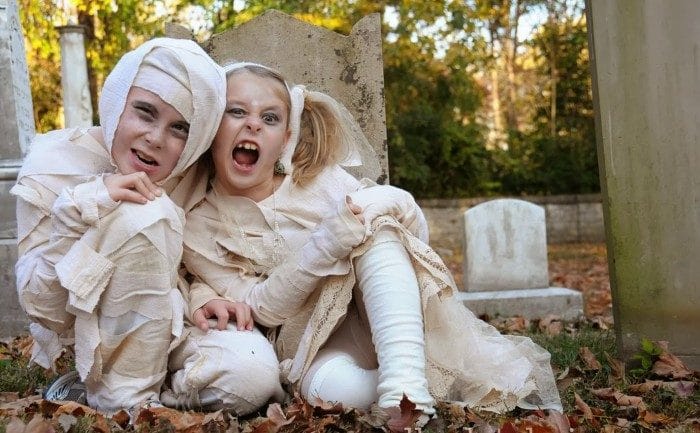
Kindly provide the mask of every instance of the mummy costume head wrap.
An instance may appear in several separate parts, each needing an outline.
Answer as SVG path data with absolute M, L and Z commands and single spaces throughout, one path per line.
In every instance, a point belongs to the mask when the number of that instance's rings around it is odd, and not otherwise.
M 211 59 L 196 42 L 190 40 L 166 38 L 157 38 L 146 42 L 121 58 L 105 81 L 99 101 L 99 114 L 107 149 L 111 152 L 113 139 L 131 87 L 136 86 L 154 93 L 177 110 L 190 125 L 188 138 L 183 151 L 176 166 L 166 180 L 178 177 L 208 149 L 218 128 L 225 106 L 226 84 L 225 75 L 222 68 Z

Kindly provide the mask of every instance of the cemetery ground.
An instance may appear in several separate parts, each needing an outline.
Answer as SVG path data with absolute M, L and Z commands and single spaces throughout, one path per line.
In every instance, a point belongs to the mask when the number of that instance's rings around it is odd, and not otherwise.
M 484 318 L 505 333 L 527 335 L 552 353 L 552 362 L 564 407 L 564 415 L 519 409 L 500 415 L 470 409 L 458 404 L 439 403 L 436 416 L 421 428 L 402 430 L 408 433 L 435 432 L 543 433 L 548 432 L 700 432 L 700 376 L 684 366 L 682 362 L 667 350 L 664 342 L 642 341 L 634 360 L 626 365 L 617 359 L 611 311 L 611 302 L 605 246 L 600 244 L 549 245 L 549 272 L 552 285 L 578 289 L 583 292 L 586 319 L 574 323 L 565 323 L 552 315 L 532 322 L 521 318 Z M 263 433 L 286 432 L 376 432 L 387 431 L 378 412 L 363 413 L 317 402 L 307 402 L 296 396 L 284 405 L 273 404 L 253 415 L 237 418 L 224 411 L 209 413 L 185 412 L 162 408 L 143 409 L 131 425 L 125 412 L 108 418 L 84 406 L 69 402 L 50 402 L 41 399 L 40 391 L 56 377 L 55 373 L 26 365 L 32 342 L 29 337 L 21 336 L 0 344 L 0 433 L 38 432 L 43 433 L 122 432 L 237 432 Z M 461 257 L 457 251 L 444 257 L 455 274 L 456 281 L 461 282 Z M 402 416 L 410 419 L 415 416 L 410 401 L 402 402 Z M 61 359 L 61 372 L 70 368 L 70 356 Z

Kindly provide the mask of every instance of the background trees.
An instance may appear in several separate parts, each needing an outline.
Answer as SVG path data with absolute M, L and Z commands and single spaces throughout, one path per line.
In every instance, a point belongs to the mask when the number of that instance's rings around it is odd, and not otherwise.
M 25 31 L 37 127 L 41 132 L 61 126 L 60 53 L 55 25 L 65 24 L 69 17 L 87 27 L 86 44 L 92 93 L 94 102 L 105 76 L 123 53 L 144 40 L 162 33 L 164 21 L 175 21 L 193 29 L 199 40 L 244 22 L 272 7 L 298 18 L 345 34 L 364 15 L 378 11 L 383 17 L 385 87 L 391 182 L 412 191 L 417 197 L 459 197 L 479 195 L 581 193 L 598 191 L 598 181 L 583 0 L 382 0 L 378 1 L 360 0 L 238 0 L 225 2 L 218 0 L 19 0 L 22 23 Z

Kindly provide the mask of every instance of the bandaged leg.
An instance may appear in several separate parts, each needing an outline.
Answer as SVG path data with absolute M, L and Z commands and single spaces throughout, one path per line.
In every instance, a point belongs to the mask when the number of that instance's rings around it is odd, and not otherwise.
M 154 320 L 132 313 L 118 318 L 111 318 L 101 321 L 101 342 L 99 350 L 102 359 L 105 364 L 100 378 L 96 381 L 89 377 L 86 381 L 87 399 L 90 406 L 111 414 L 121 409 L 130 409 L 146 402 L 158 401 L 161 387 L 166 373 L 168 348 L 170 344 L 171 332 L 171 320 Z M 113 326 L 121 324 L 129 323 L 130 328 L 125 332 L 112 335 Z
M 417 279 L 408 254 L 394 231 L 384 229 L 375 234 L 373 246 L 355 261 L 356 274 L 370 328 L 379 366 L 378 390 L 379 398 L 378 405 L 383 408 L 398 407 L 404 394 L 415 404 L 417 408 L 427 414 L 434 414 L 434 401 L 428 391 L 425 369 L 425 344 L 421 303 Z
M 175 305 L 172 296 L 175 284 L 173 272 L 178 256 L 175 252 L 166 254 L 154 245 L 148 237 L 138 234 L 108 256 L 116 268 L 109 284 L 102 295 L 99 309 L 94 317 L 84 319 L 79 314 L 76 324 L 76 343 L 77 367 L 80 372 L 89 360 L 86 351 L 95 346 L 90 373 L 85 379 L 88 405 L 108 413 L 124 409 L 128 410 L 146 402 L 157 401 L 167 370 L 168 349 L 173 338 L 173 318 L 175 314 L 182 315 L 181 305 Z
M 271 399 L 281 401 L 284 396 L 279 377 L 279 364 L 272 345 L 259 330 L 247 331 L 237 331 L 234 323 L 230 323 L 227 329 L 222 331 L 214 329 L 215 322 L 211 322 L 212 328 L 206 333 L 195 327 L 190 329 L 191 333 L 181 345 L 173 351 L 170 359 L 171 381 L 171 389 L 163 392 L 160 399 L 164 405 L 186 409 L 229 408 L 239 415 L 248 414 L 263 406 Z

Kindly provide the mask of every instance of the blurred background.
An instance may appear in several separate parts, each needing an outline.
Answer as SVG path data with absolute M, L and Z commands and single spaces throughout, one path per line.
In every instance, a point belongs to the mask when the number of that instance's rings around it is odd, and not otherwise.
M 584 5 L 584 0 L 520 0 L 406 1 L 346 0 L 328 1 L 234 0 L 18 0 L 21 23 L 24 32 L 37 132 L 63 127 L 58 26 L 77 24 L 84 26 L 91 96 L 95 107 L 103 80 L 122 54 L 153 36 L 163 35 L 165 21 L 189 27 L 198 41 L 245 22 L 271 8 L 346 35 L 354 23 L 369 13 L 381 13 L 382 23 L 385 90 L 391 183 L 412 192 L 418 199 L 599 193 L 599 186 Z

